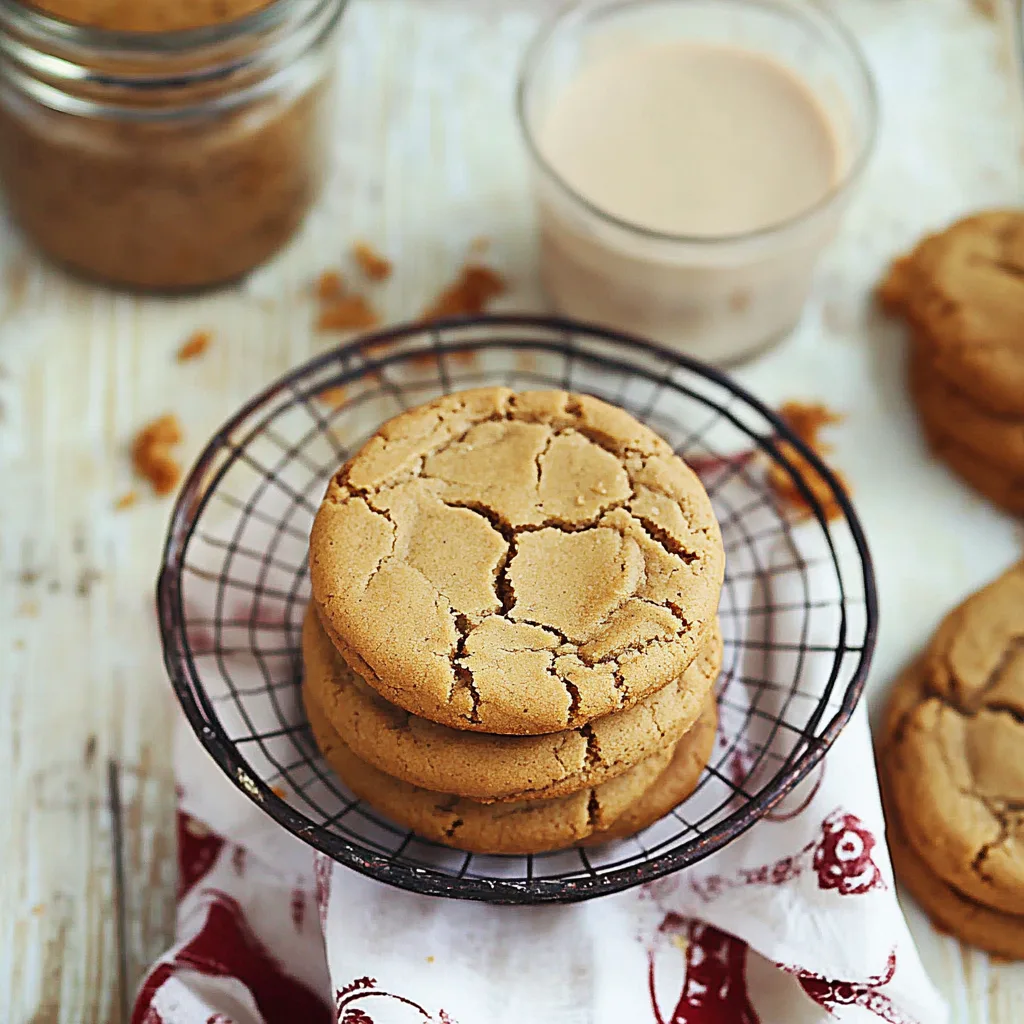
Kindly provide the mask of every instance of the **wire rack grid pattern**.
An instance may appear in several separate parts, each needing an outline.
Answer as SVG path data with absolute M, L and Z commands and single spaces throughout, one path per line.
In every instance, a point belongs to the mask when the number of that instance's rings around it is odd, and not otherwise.
M 184 712 L 202 742 L 231 780 L 282 825 L 321 852 L 367 875 L 421 893 L 509 903 L 572 901 L 618 891 L 696 862 L 721 847 L 773 809 L 811 772 L 851 714 L 862 690 L 876 634 L 875 590 L 868 548 L 849 502 L 835 478 L 771 411 L 718 372 L 630 337 L 551 318 L 495 317 L 398 328 L 331 351 L 285 377 L 250 402 L 212 439 L 184 485 L 172 519 L 157 593 L 166 665 Z M 553 388 L 585 392 L 622 406 L 655 429 L 700 473 L 720 520 L 728 563 L 719 612 L 726 653 L 718 686 L 719 730 L 715 750 L 694 794 L 666 817 L 631 840 L 534 856 L 481 856 L 436 846 L 384 818 L 349 792 L 327 767 L 312 740 L 299 697 L 301 624 L 309 593 L 307 546 L 311 522 L 331 474 L 389 417 L 444 393 L 498 383 L 517 390 Z M 797 524 L 766 482 L 765 467 L 779 465 L 809 507 L 810 517 Z M 842 516 L 829 523 L 825 504 L 838 504 Z M 820 477 L 819 487 L 808 486 L 808 467 Z

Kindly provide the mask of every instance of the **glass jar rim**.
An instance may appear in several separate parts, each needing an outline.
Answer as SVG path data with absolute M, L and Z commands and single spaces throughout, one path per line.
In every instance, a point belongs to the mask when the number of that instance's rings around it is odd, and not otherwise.
M 585 0 L 572 0 L 539 29 L 528 46 L 520 66 L 516 88 L 516 117 L 529 154 L 535 165 L 566 197 L 607 226 L 654 243 L 708 247 L 765 240 L 800 226 L 828 208 L 853 187 L 867 167 L 877 139 L 879 108 L 877 87 L 863 50 L 852 32 L 839 17 L 822 6 L 813 6 L 813 15 L 828 26 L 852 60 L 863 92 L 867 118 L 867 129 L 863 139 L 841 178 L 819 199 L 809 207 L 780 221 L 751 230 L 718 235 L 689 235 L 662 231 L 619 217 L 594 203 L 579 192 L 546 159 L 531 128 L 527 108 L 530 85 L 551 40 L 560 27 L 582 13 L 581 24 L 633 7 L 666 0 L 610 0 L 588 12 L 584 10 Z M 776 11 L 806 24 L 812 21 L 808 15 L 773 0 L 728 0 L 731 6 Z M 681 5 L 702 0 L 670 0 Z

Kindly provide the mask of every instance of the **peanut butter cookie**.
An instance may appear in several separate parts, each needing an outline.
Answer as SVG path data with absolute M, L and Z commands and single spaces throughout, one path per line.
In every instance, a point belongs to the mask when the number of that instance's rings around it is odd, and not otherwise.
M 711 756 L 717 729 L 717 705 L 711 701 L 699 719 L 676 745 L 671 761 L 653 785 L 608 828 L 584 840 L 583 845 L 593 845 L 632 836 L 653 824 L 669 813 L 692 794 Z
M 923 420 L 945 432 L 965 449 L 974 453 L 986 464 L 1007 469 L 1007 477 L 1024 478 L 1024 418 L 996 416 L 978 405 L 956 387 L 932 369 L 926 358 L 916 351 L 911 357 L 910 370 L 911 389 Z
M 329 765 L 356 795 L 387 817 L 427 839 L 470 852 L 489 854 L 517 854 L 536 853 L 568 847 L 601 829 L 607 829 L 660 777 L 672 758 L 672 747 L 664 750 L 607 783 L 552 800 L 485 804 L 409 785 L 382 772 L 356 757 L 336 734 L 307 686 L 303 686 L 303 694 L 313 734 Z
M 314 522 L 309 548 L 313 597 L 323 626 L 350 666 L 389 701 L 412 713 L 458 729 L 505 734 L 540 734 L 573 728 L 632 705 L 681 676 L 705 643 L 716 614 L 724 570 L 723 541 L 709 500 L 697 477 L 663 440 L 623 411 L 596 399 L 557 391 L 521 393 L 491 387 L 447 396 L 389 421 L 333 479 Z
M 925 436 L 933 452 L 967 483 L 994 503 L 1015 514 L 1024 514 L 1024 422 L 988 415 L 933 371 L 926 359 L 915 353 L 910 364 L 910 388 L 917 406 Z
M 934 371 L 953 383 L 981 407 L 999 416 L 1024 416 L 1024 334 L 1019 327 L 1024 320 L 1024 210 L 993 210 L 965 218 L 942 232 L 925 238 L 910 255 L 895 261 L 887 279 L 879 287 L 879 298 L 889 309 L 902 313 L 915 328 L 915 346 L 925 355 Z
M 934 875 L 969 899 L 1008 914 L 1024 914 L 1024 620 L 1024 562 L 967 600 L 944 620 L 927 655 L 898 681 L 890 698 L 880 758 L 894 809 L 907 842 Z
M 498 736 L 455 730 L 411 714 L 387 702 L 344 663 L 319 624 L 311 607 L 302 630 L 306 685 L 329 722 L 354 755 L 393 777 L 425 789 L 447 792 L 482 802 L 548 799 L 597 785 L 621 774 L 683 736 L 703 712 L 721 664 L 723 643 L 716 623 L 713 636 L 681 678 L 627 710 L 610 714 L 578 729 L 539 736 Z
M 1024 959 L 1024 917 L 1001 912 L 971 900 L 936 876 L 916 853 L 906 838 L 890 797 L 883 784 L 883 799 L 885 806 L 887 839 L 894 870 L 899 880 L 915 898 L 937 928 L 963 941 L 996 955 L 1011 959 Z

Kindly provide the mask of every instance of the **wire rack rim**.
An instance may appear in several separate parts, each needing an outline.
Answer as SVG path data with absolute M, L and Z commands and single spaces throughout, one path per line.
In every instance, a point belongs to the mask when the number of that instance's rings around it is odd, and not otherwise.
M 850 501 L 835 475 L 774 411 L 721 371 L 654 343 L 602 327 L 562 318 L 531 315 L 491 315 L 403 325 L 355 338 L 289 371 L 243 405 L 212 437 L 192 467 L 172 511 L 156 593 L 165 666 L 182 709 L 201 743 L 237 787 L 284 827 L 323 854 L 362 873 L 415 893 L 498 903 L 570 903 L 620 891 L 642 882 L 649 882 L 706 857 L 746 829 L 785 798 L 820 761 L 850 717 L 861 697 L 877 637 L 877 597 L 873 565 L 866 539 Z M 861 559 L 866 623 L 859 657 L 839 707 L 818 736 L 795 747 L 789 759 L 798 758 L 783 778 L 777 777 L 748 802 L 722 820 L 716 830 L 689 843 L 686 853 L 664 853 L 641 865 L 578 878 L 513 880 L 464 877 L 456 879 L 429 868 L 396 863 L 380 856 L 365 854 L 343 837 L 324 832 L 252 773 L 224 730 L 203 688 L 184 638 L 186 620 L 180 583 L 185 554 L 194 526 L 226 467 L 207 480 L 208 470 L 225 448 L 233 451 L 232 432 L 289 387 L 302 402 L 327 386 L 321 382 L 314 392 L 300 392 L 296 385 L 332 365 L 357 355 L 363 360 L 349 371 L 351 380 L 420 354 L 406 349 L 378 359 L 366 359 L 366 350 L 420 335 L 433 339 L 428 352 L 436 357 L 468 348 L 533 348 L 578 356 L 605 364 L 617 362 L 604 354 L 577 348 L 569 339 L 578 336 L 645 351 L 671 367 L 660 378 L 645 369 L 619 364 L 618 369 L 642 375 L 656 383 L 673 385 L 672 369 L 681 369 L 714 382 L 760 414 L 773 429 L 770 435 L 757 435 L 743 423 L 734 420 L 775 462 L 783 464 L 813 508 L 825 535 L 842 585 L 837 556 L 820 503 L 777 442 L 786 441 L 824 482 L 838 506 Z M 513 339 L 471 337 L 474 332 L 525 329 L 560 333 L 562 343 L 531 337 Z M 471 336 L 462 342 L 442 341 L 442 331 Z

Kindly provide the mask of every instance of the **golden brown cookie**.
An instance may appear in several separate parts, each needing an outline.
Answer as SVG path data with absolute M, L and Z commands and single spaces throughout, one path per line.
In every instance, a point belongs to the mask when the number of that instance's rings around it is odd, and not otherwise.
M 392 704 L 452 728 L 503 734 L 540 734 L 572 728 L 636 703 L 681 675 L 702 647 L 715 617 L 724 571 L 722 540 L 710 502 L 698 479 L 666 442 L 622 410 L 587 396 L 490 388 L 447 396 L 389 421 L 333 479 L 313 525 L 309 552 L 313 597 L 324 628 L 347 662 Z
M 1024 334 L 1019 327 L 1024 320 L 1024 210 L 993 210 L 965 218 L 941 233 L 926 237 L 909 256 L 897 260 L 879 290 L 880 299 L 889 308 L 901 312 L 915 327 L 918 341 L 935 372 L 946 378 L 985 410 L 1000 416 L 1024 416 Z
M 904 835 L 892 802 L 883 784 L 882 790 L 885 807 L 887 839 L 895 874 L 899 880 L 914 897 L 938 929 L 995 955 L 1012 959 L 1024 959 L 1024 917 L 1004 913 L 971 900 L 937 877 L 914 851 Z
M 895 811 L 908 843 L 933 874 L 971 900 L 1010 914 L 1024 914 L 1024 621 L 1024 562 L 964 602 L 943 621 L 928 653 L 897 682 L 890 698 L 879 758 Z
M 925 435 L 932 450 L 958 475 L 979 493 L 1000 507 L 1016 515 L 1024 515 L 1024 473 L 1016 475 L 1004 468 L 987 462 L 971 449 L 948 434 L 945 427 L 940 427 L 923 421 Z
M 313 734 L 326 760 L 344 783 L 361 799 L 397 823 L 434 842 L 472 852 L 490 854 L 517 854 L 536 853 L 568 847 L 599 830 L 609 828 L 660 776 L 672 758 L 671 746 L 605 784 L 554 799 L 485 804 L 409 785 L 382 772 L 356 757 L 332 728 L 307 687 L 303 685 L 303 695 Z
M 607 828 L 583 841 L 583 845 L 593 845 L 630 837 L 653 824 L 669 813 L 692 794 L 710 758 L 714 745 L 717 727 L 717 704 L 713 701 L 707 705 L 704 713 L 676 745 L 671 762 L 648 790 Z
M 984 464 L 1007 469 L 1007 477 L 1024 478 L 1024 418 L 996 416 L 978 405 L 942 376 L 934 371 L 920 348 L 916 348 L 910 359 L 910 374 L 911 390 L 923 420 L 970 452 L 975 453 Z
M 966 482 L 994 503 L 1015 514 L 1024 513 L 1024 421 L 1019 425 L 1013 420 L 988 415 L 932 371 L 926 359 L 916 351 L 911 359 L 909 376 L 911 392 L 917 406 L 925 436 L 933 452 Z
M 356 756 L 397 779 L 430 790 L 443 791 L 482 802 L 554 798 L 597 785 L 622 773 L 682 737 L 702 713 L 721 665 L 723 644 L 716 622 L 713 636 L 681 678 L 627 710 L 610 714 L 576 730 L 538 736 L 501 736 L 455 730 L 418 717 L 385 701 L 344 662 L 324 633 L 311 606 L 302 631 L 306 683 L 330 724 Z

